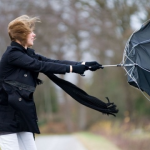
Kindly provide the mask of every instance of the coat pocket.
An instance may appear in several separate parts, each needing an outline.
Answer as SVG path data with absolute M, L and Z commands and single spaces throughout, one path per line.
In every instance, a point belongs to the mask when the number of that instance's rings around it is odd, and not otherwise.
M 12 93 L 8 95 L 8 104 L 12 107 L 18 112 L 21 112 L 26 115 L 27 113 L 28 115 L 29 111 L 35 111 L 34 110 L 35 105 L 34 107 L 34 101 L 30 101 L 23 98 L 18 92 L 19 91 L 16 91 L 12 92 Z M 29 112 L 31 113 L 33 112 Z
M 27 105 L 28 105 L 29 101 L 30 103 L 29 99 L 26 98 L 26 99 L 23 97 L 27 95 L 21 95 L 19 91 L 18 90 L 14 90 L 13 92 L 8 94 L 8 104 L 14 108 L 15 110 L 19 111 L 25 109 L 24 107 Z
M 16 91 L 14 92 L 17 92 L 18 95 L 23 98 L 23 99 L 28 101 L 29 99 L 29 101 L 33 100 L 33 92 L 25 90 L 21 88 L 15 87 Z

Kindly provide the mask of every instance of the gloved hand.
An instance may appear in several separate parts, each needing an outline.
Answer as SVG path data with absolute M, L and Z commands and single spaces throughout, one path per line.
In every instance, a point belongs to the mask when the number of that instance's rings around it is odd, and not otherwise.
M 92 62 L 85 62 L 85 65 L 89 67 L 89 70 L 93 71 L 97 71 L 96 70 L 101 68 L 102 69 L 103 69 L 102 65 L 95 61 L 90 61 Z
M 83 75 L 85 71 L 88 70 L 88 66 L 82 65 L 73 65 L 72 68 L 72 72 L 77 73 L 82 75 L 82 73 Z

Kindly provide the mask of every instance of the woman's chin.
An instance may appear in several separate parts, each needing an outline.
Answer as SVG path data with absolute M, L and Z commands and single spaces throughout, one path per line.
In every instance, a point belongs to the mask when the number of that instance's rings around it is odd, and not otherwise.
M 35 44 L 33 43 L 31 43 L 27 46 L 30 47 L 31 47 Z

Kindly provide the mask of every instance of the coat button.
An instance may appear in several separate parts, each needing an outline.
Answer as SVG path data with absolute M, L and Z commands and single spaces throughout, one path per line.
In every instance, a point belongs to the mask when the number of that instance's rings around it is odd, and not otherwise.
M 23 98 L 19 98 L 19 101 L 23 100 L 21 99 Z
M 22 90 L 21 86 L 20 88 L 19 86 L 19 90 Z
M 24 74 L 24 77 L 27 77 L 27 74 Z

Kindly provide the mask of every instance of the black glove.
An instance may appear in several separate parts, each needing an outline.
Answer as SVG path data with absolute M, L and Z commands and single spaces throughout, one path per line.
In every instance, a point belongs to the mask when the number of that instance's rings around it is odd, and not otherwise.
M 83 75 L 85 71 L 88 70 L 88 66 L 82 65 L 73 65 L 72 68 L 73 69 L 72 72 L 77 73 L 82 75 L 82 73 Z
M 89 67 L 89 70 L 93 71 L 97 71 L 96 70 L 101 68 L 102 69 L 103 69 L 102 65 L 95 61 L 90 61 L 92 62 L 85 62 L 85 65 Z

